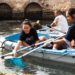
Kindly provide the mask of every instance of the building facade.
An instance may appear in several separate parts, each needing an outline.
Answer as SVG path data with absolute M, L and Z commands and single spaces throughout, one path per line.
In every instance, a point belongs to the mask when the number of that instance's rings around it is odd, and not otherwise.
M 75 9 L 75 0 L 0 0 L 0 19 L 24 19 L 26 17 L 27 19 L 30 15 L 30 18 L 35 18 L 33 19 L 37 18 L 38 20 L 39 16 L 42 18 L 42 16 L 46 14 L 47 16 L 49 13 L 50 12 L 54 10 L 59 9 L 63 11 L 65 11 L 69 9 L 70 7 L 74 7 Z M 47 13 L 45 13 L 46 11 Z

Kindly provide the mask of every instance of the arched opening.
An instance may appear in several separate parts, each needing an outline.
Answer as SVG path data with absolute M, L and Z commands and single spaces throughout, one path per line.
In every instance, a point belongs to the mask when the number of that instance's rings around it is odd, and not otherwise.
M 37 3 L 33 2 L 33 3 L 28 4 L 24 11 L 25 17 L 25 18 L 30 19 L 42 19 L 42 15 L 43 11 L 42 13 L 42 7 Z
M 1 3 L 0 6 L 0 20 L 8 20 L 12 19 L 12 9 L 9 5 L 5 3 Z

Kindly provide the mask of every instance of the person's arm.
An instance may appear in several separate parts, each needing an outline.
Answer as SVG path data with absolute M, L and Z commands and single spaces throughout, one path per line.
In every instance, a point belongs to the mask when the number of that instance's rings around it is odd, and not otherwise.
M 70 44 L 71 40 L 73 39 L 74 33 L 74 28 L 72 27 L 70 27 L 66 35 L 64 35 L 66 36 L 61 39 L 59 39 L 55 41 L 53 41 L 54 47 L 55 48 L 56 48 L 61 45 L 65 43 L 70 47 L 71 47 Z
M 34 29 L 33 32 L 35 43 L 35 44 L 40 42 L 39 38 L 38 37 L 37 31 Z
M 17 53 L 16 53 L 19 48 L 21 45 L 21 41 L 18 41 L 15 47 L 12 52 L 13 52 L 14 56 L 17 56 Z
M 18 41 L 14 49 L 15 51 L 18 50 L 22 43 L 22 41 Z
M 65 41 L 64 42 L 63 38 L 61 38 L 52 42 L 54 43 L 52 44 L 63 44 Z
M 35 40 L 35 44 L 39 43 L 40 41 L 41 40 L 37 40 L 36 42 Z
M 75 34 L 75 30 L 73 26 L 71 26 L 68 31 L 64 38 L 69 41 L 72 41 L 70 40 L 74 39 Z
M 75 27 L 73 26 L 71 26 L 68 31 L 64 38 L 64 41 L 70 46 L 71 46 L 70 43 L 74 38 L 75 36 Z
M 57 26 L 58 21 L 58 17 L 56 17 L 53 22 L 52 22 L 50 26 L 53 27 Z
M 16 54 L 17 50 L 21 47 L 19 46 L 28 46 L 30 45 L 25 42 L 19 40 L 16 45 L 12 52 L 13 52 L 14 56 L 17 56 L 17 52 Z
M 25 37 L 24 38 L 24 33 L 22 31 L 20 34 L 19 40 L 16 45 L 12 52 L 13 52 L 14 56 L 18 55 L 17 54 L 16 52 L 20 47 L 21 46 L 30 46 L 25 42 L 23 42 Z
M 56 26 L 56 22 L 52 22 L 50 26 L 53 27 L 55 27 Z

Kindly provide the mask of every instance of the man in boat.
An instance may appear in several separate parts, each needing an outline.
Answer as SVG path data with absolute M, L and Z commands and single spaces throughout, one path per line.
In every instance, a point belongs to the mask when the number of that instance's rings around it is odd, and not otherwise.
M 21 31 L 19 40 L 13 51 L 13 54 L 16 55 L 17 55 L 16 51 L 18 50 L 20 46 L 25 46 L 34 45 L 32 44 L 36 45 L 34 44 L 41 42 L 39 41 L 44 41 L 45 39 L 45 37 L 41 37 L 39 38 L 37 33 L 35 29 L 31 27 L 33 26 L 31 25 L 30 21 L 26 20 L 22 23 L 22 31 Z
M 50 28 L 51 26 L 50 31 L 56 30 L 54 29 L 57 29 L 65 33 L 67 32 L 68 28 L 68 23 L 65 17 L 60 10 L 55 10 L 54 12 L 55 18 L 53 22 L 51 23 Z
M 67 19 L 71 26 L 69 28 L 65 36 L 61 39 L 56 40 L 50 43 L 54 44 L 53 45 L 53 49 L 57 49 L 61 46 L 65 44 L 70 47 L 71 47 L 72 44 L 75 45 L 73 44 L 75 40 L 75 8 L 70 8 L 66 13 L 66 15 Z

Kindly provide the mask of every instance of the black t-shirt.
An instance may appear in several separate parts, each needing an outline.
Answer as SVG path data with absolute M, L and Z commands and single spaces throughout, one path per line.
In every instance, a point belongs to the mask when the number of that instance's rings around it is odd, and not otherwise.
M 35 29 L 31 28 L 30 32 L 28 33 L 30 34 L 26 34 L 23 30 L 21 33 L 20 38 L 21 41 L 25 41 L 26 43 L 30 45 L 34 44 L 38 39 L 39 41 L 38 35 Z
M 65 34 L 65 39 L 67 39 L 69 41 L 73 40 L 71 39 L 75 40 L 75 23 L 73 23 L 73 24 L 69 29 L 66 35 Z

